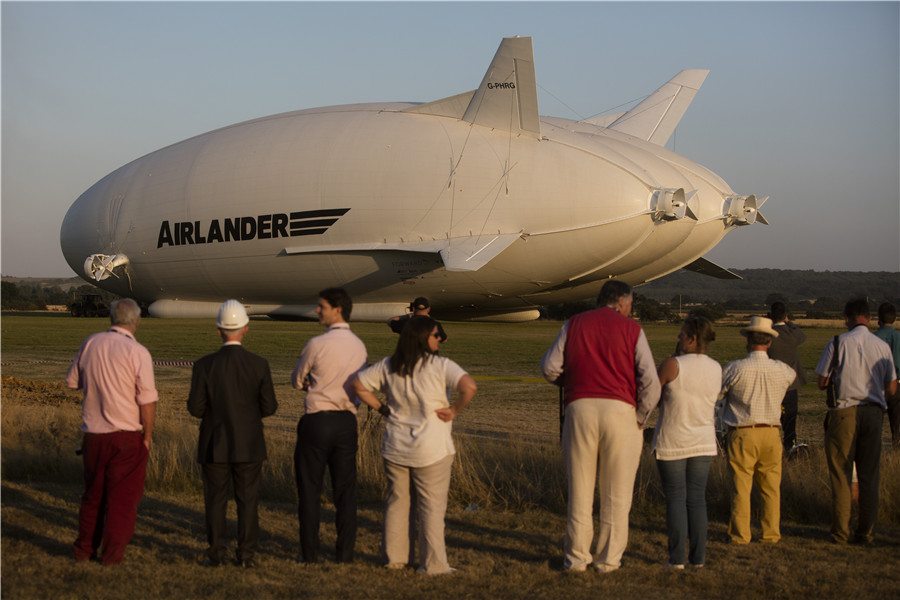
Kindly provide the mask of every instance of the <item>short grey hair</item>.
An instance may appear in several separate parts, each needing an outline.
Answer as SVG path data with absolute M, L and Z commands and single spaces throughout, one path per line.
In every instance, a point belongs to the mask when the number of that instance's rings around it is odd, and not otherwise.
M 112 325 L 119 325 L 128 326 L 136 324 L 139 320 L 141 315 L 141 311 L 140 307 L 135 300 L 128 298 L 123 298 L 113 301 L 110 305 L 110 320 Z

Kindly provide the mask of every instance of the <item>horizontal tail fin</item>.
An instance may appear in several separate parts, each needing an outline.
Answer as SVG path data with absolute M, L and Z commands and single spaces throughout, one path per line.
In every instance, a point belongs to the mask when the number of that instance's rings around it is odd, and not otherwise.
M 743 279 L 741 276 L 725 268 L 720 266 L 705 258 L 701 257 L 691 263 L 683 267 L 683 269 L 712 277 L 720 279 Z

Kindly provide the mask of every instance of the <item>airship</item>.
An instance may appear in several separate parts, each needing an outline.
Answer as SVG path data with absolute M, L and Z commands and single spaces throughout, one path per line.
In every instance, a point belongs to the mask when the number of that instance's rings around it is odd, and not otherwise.
M 368 103 L 307 109 L 250 120 L 193 137 L 134 160 L 100 180 L 81 195 L 68 210 L 61 228 L 61 248 L 70 268 L 95 286 L 147 303 L 152 317 L 213 317 L 223 299 L 241 299 L 250 314 L 289 318 L 314 318 L 318 291 L 331 286 L 344 287 L 354 299 L 353 320 L 376 321 L 401 313 L 413 297 L 426 296 L 441 319 L 518 322 L 538 318 L 539 306 L 593 297 L 610 277 L 638 285 L 683 268 L 727 278 L 736 275 L 702 257 L 733 229 L 766 220 L 758 210 L 767 199 L 735 193 L 720 176 L 664 147 L 709 72 L 697 69 L 683 70 L 629 111 L 578 121 L 539 115 L 532 38 L 504 37 L 477 90 L 426 103 Z

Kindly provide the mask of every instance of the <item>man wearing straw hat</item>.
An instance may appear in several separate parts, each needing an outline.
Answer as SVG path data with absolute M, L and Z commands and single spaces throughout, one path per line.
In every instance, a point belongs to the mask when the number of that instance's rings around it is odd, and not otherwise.
M 747 544 L 751 542 L 750 523 L 750 501 L 753 482 L 757 482 L 759 494 L 763 504 L 761 543 L 775 543 L 780 540 L 780 486 L 782 470 L 782 443 L 780 429 L 782 399 L 796 376 L 795 370 L 785 363 L 768 357 L 767 351 L 778 334 L 772 327 L 772 320 L 764 317 L 753 316 L 749 326 L 739 332 L 746 338 L 748 357 L 729 363 L 723 370 L 723 384 L 721 394 L 725 399 L 723 420 L 728 429 L 726 449 L 735 489 L 728 532 L 732 543 Z

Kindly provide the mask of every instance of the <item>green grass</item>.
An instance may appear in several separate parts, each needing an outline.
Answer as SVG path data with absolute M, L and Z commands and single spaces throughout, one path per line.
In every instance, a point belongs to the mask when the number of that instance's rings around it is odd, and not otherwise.
M 212 571 L 195 565 L 205 546 L 200 475 L 194 458 L 197 424 L 185 409 L 190 367 L 156 367 L 161 399 L 145 497 L 140 508 L 136 535 L 120 568 L 75 564 L 70 557 L 81 490 L 81 465 L 73 450 L 79 445 L 80 395 L 61 386 L 68 366 L 84 337 L 107 327 L 108 320 L 2 315 L 2 593 L 7 598 L 235 597 L 284 598 L 417 598 L 424 595 L 493 598 L 671 597 L 788 598 L 891 597 L 900 585 L 900 453 L 884 453 L 878 547 L 836 547 L 827 542 L 830 501 L 821 442 L 824 399 L 812 383 L 801 390 L 800 437 L 815 445 L 807 458 L 786 463 L 783 477 L 782 540 L 775 548 L 728 546 L 725 533 L 730 503 L 727 468 L 721 456 L 713 464 L 708 491 L 710 526 L 708 567 L 701 572 L 674 574 L 660 568 L 665 559 L 664 505 L 654 461 L 645 450 L 635 487 L 631 535 L 624 569 L 611 575 L 568 576 L 559 572 L 565 521 L 565 475 L 559 451 L 556 389 L 540 380 L 540 359 L 557 334 L 561 323 L 492 324 L 446 323 L 450 341 L 440 350 L 469 370 L 479 383 L 479 395 L 453 425 L 457 448 L 447 525 L 450 562 L 461 570 L 452 577 L 434 579 L 380 569 L 379 546 L 384 484 L 380 461 L 378 419 L 361 410 L 359 561 L 352 565 L 323 564 L 309 569 L 292 563 L 298 547 L 292 452 L 303 396 L 289 385 L 290 373 L 306 339 L 323 331 L 319 324 L 254 320 L 244 345 L 270 360 L 280 406 L 277 415 L 265 421 L 269 456 L 263 475 L 261 570 L 248 573 L 228 566 Z M 144 320 L 136 335 L 158 361 L 191 361 L 216 349 L 220 343 L 211 320 Z M 390 354 L 397 339 L 384 324 L 351 324 L 369 348 L 370 361 Z M 710 354 L 722 363 L 745 355 L 744 341 L 736 327 L 719 327 Z M 679 326 L 656 325 L 645 328 L 657 363 L 672 351 Z M 801 349 L 809 377 L 829 337 L 840 330 L 807 329 L 808 341 Z M 334 544 L 333 511 L 326 500 L 322 536 L 326 559 Z

